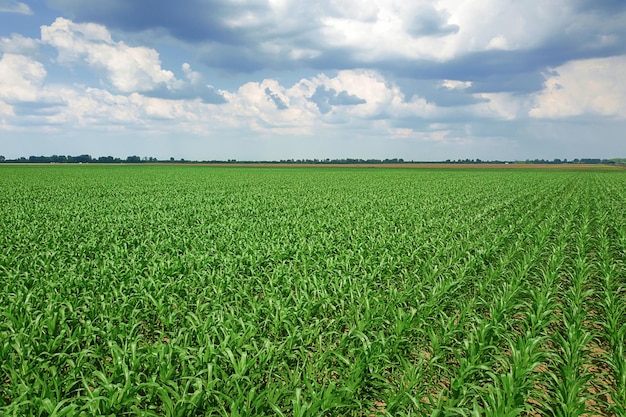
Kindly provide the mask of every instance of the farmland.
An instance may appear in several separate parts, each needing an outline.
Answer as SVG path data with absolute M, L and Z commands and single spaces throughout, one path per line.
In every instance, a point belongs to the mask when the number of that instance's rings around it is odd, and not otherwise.
M 10 416 L 94 415 L 371 416 L 626 416 L 626 171 L 308 168 L 157 166 L 58 166 L 0 166 L 0 414 Z

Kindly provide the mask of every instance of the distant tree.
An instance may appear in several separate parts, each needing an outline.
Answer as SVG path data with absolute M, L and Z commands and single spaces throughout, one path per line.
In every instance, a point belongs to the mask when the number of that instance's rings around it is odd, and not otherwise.
M 174 162 L 175 160 L 175 158 L 174 157 L 170 157 L 170 162 Z
M 4 155 L 0 155 L 0 162 L 4 162 L 6 159 Z
M 81 163 L 85 163 L 93 161 L 91 155 L 85 154 L 83 154 L 75 157 L 74 158 L 75 162 Z
M 129 156 L 126 158 L 126 162 L 129 163 L 137 163 L 141 162 L 141 158 L 139 156 L 133 155 L 134 156 Z

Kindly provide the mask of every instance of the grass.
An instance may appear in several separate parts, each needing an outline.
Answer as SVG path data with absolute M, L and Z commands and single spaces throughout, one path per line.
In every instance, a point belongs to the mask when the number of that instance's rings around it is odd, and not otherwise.
M 0 414 L 11 416 L 135 415 L 436 416 L 534 416 L 623 415 L 626 402 L 626 289 L 624 260 L 626 256 L 626 177 L 619 171 L 377 169 L 157 166 L 81 166 L 0 166 Z

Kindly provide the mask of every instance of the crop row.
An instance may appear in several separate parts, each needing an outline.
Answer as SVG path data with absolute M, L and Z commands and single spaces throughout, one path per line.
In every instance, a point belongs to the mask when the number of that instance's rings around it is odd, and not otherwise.
M 299 415 L 564 416 L 625 414 L 626 260 L 626 179 L 622 172 L 579 172 L 551 171 L 158 167 L 26 166 L 0 169 L 0 349 L 0 412 L 4 415 Z

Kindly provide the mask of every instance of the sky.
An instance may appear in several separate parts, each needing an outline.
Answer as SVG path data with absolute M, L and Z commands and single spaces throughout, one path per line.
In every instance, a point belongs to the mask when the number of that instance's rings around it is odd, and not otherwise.
M 0 154 L 8 158 L 35 155 L 139 156 L 199 160 L 254 160 L 364 158 L 428 161 L 467 159 L 500 160 L 600 158 L 626 157 L 626 1 L 620 0 L 297 0 L 111 0 L 96 2 L 79 0 L 0 1 Z

